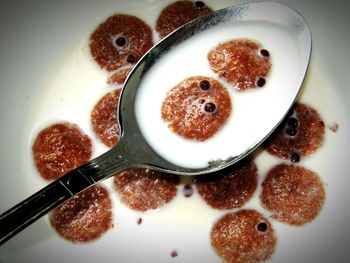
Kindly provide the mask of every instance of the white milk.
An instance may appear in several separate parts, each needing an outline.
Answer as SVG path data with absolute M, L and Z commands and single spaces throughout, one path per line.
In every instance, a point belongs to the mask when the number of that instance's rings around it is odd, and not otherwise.
M 239 155 L 250 148 L 267 135 L 278 122 L 287 110 L 296 94 L 302 75 L 300 70 L 301 66 L 301 58 L 295 36 L 286 29 L 268 22 L 253 22 L 229 23 L 217 26 L 198 34 L 175 47 L 161 58 L 146 74 L 140 85 L 136 98 L 136 117 L 141 130 L 145 138 L 157 153 L 169 161 L 182 167 L 195 168 L 206 167 L 209 161 L 222 160 Z M 168 91 L 184 79 L 192 76 L 201 75 L 217 78 L 211 69 L 207 60 L 208 51 L 220 43 L 237 38 L 246 38 L 260 42 L 270 53 L 272 68 L 266 83 L 263 88 L 239 92 L 231 85 L 224 83 L 231 97 L 233 110 L 226 124 L 214 136 L 203 142 L 185 139 L 170 130 L 161 117 L 161 106 Z

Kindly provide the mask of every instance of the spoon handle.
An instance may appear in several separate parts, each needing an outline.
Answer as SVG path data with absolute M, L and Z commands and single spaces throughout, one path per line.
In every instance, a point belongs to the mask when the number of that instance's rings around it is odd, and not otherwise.
M 93 185 L 101 180 L 109 177 L 132 166 L 133 162 L 129 159 L 128 149 L 121 143 L 109 151 L 85 164 L 69 172 L 37 192 L 0 215 L 0 245 L 41 217 L 62 203 L 83 190 Z

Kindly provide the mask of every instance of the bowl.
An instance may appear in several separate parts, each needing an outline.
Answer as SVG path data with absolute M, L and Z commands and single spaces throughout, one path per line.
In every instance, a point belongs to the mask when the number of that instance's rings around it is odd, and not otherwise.
M 132 1 L 60 1 L 52 2 L 34 0 L 20 4 L 15 1 L 4 1 L 0 13 L 1 48 L 0 53 L 0 114 L 1 118 L 0 149 L 2 174 L 0 188 L 0 212 L 4 211 L 44 186 L 48 182 L 40 177 L 33 163 L 31 148 L 35 137 L 40 130 L 53 122 L 65 120 L 77 123 L 94 140 L 93 158 L 108 149 L 95 138 L 90 125 L 90 113 L 94 104 L 112 88 L 105 83 L 106 73 L 99 70 L 89 53 L 88 43 L 91 32 L 110 15 L 120 12 L 135 15 L 146 21 L 154 30 L 158 13 L 171 1 L 150 0 Z M 304 160 L 301 164 L 317 172 L 325 185 L 326 195 L 325 205 L 315 220 L 303 226 L 295 227 L 271 220 L 278 240 L 275 252 L 270 262 L 330 262 L 335 259 L 340 262 L 346 261 L 350 247 L 348 240 L 350 225 L 350 211 L 345 205 L 350 201 L 349 178 L 350 162 L 346 158 L 350 143 L 347 136 L 350 132 L 350 108 L 348 104 L 350 93 L 348 86 L 348 69 L 350 65 L 350 38 L 347 27 L 350 23 L 347 12 L 348 4 L 339 0 L 330 2 L 292 0 L 283 2 L 300 11 L 309 23 L 313 36 L 313 52 L 309 70 L 299 100 L 309 104 L 318 110 L 326 125 L 324 145 L 314 155 Z M 113 188 L 111 179 L 102 183 L 109 191 L 113 205 L 113 227 L 97 240 L 85 244 L 74 244 L 60 237 L 50 226 L 47 216 L 42 218 L 0 247 L 0 262 L 68 262 L 116 262 L 222 262 L 211 247 L 209 236 L 211 226 L 219 217 L 229 211 L 210 209 L 196 192 L 189 198 L 185 198 L 182 193 L 183 181 L 179 185 L 175 199 L 157 210 L 144 213 L 131 210 L 123 204 Z M 281 161 L 263 152 L 258 154 L 257 159 L 260 183 L 272 165 Z M 260 185 L 254 196 L 245 206 L 267 214 L 259 202 Z M 243 1 L 218 0 L 208 4 L 215 9 L 237 4 Z M 142 225 L 136 223 L 142 217 Z M 155 32 L 153 38 L 157 41 L 158 37 Z

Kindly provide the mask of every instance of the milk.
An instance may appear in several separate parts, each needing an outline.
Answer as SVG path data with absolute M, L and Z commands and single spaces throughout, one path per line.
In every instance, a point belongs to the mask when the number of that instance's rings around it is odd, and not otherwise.
M 297 93 L 303 76 L 301 70 L 301 56 L 297 40 L 293 33 L 278 25 L 269 22 L 255 21 L 233 23 L 232 22 L 216 26 L 194 36 L 173 48 L 158 61 L 154 65 L 144 76 L 138 89 L 135 104 L 136 118 L 143 136 L 155 151 L 164 158 L 177 165 L 189 168 L 202 168 L 207 166 L 209 161 L 222 160 L 237 156 L 253 147 L 271 131 L 287 111 Z M 220 43 L 238 38 L 247 38 L 258 42 L 270 52 L 272 67 L 270 74 L 264 87 L 245 91 L 238 91 L 231 85 L 221 80 L 230 94 L 233 110 L 227 122 L 220 131 L 206 141 L 201 142 L 185 139 L 168 128 L 167 124 L 161 118 L 161 106 L 169 90 L 188 77 L 200 75 L 217 78 L 215 74 L 210 68 L 207 57 L 209 51 Z

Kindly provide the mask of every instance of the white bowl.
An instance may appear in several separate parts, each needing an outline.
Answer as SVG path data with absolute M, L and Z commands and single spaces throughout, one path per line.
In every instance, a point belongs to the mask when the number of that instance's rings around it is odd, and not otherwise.
M 33 165 L 31 154 L 32 141 L 38 131 L 50 122 L 58 120 L 68 120 L 78 123 L 94 139 L 89 123 L 89 112 L 96 101 L 111 88 L 104 84 L 103 73 L 96 71 L 96 66 L 88 54 L 87 43 L 90 32 L 108 16 L 115 13 L 127 13 L 137 15 L 154 28 L 157 15 L 169 1 L 152 0 L 136 1 L 46 1 L 37 0 L 28 2 L 7 1 L 1 4 L 0 15 L 0 117 L 0 154 L 1 158 L 0 213 L 14 205 L 48 183 L 41 179 Z M 309 23 L 313 36 L 313 53 L 308 76 L 300 100 L 311 104 L 319 111 L 327 126 L 338 123 L 340 129 L 334 133 L 327 127 L 325 144 L 316 154 L 301 163 L 319 174 L 326 186 L 326 203 L 319 216 L 313 222 L 301 227 L 293 227 L 272 221 L 279 241 L 271 262 L 319 262 L 346 262 L 350 248 L 348 240 L 350 225 L 349 201 L 350 167 L 346 152 L 350 147 L 349 108 L 350 90 L 348 85 L 350 62 L 350 45 L 348 4 L 339 1 L 327 2 L 294 0 L 285 2 L 301 12 Z M 178 194 L 174 201 L 158 210 L 144 214 L 129 210 L 121 204 L 109 181 L 103 182 L 110 191 L 114 207 L 114 227 L 96 241 L 86 244 L 73 244 L 59 237 L 50 227 L 45 216 L 0 247 L 0 262 L 125 262 L 221 262 L 210 246 L 209 233 L 212 222 L 227 211 L 216 211 L 206 206 L 196 192 L 189 200 L 182 197 L 180 186 Z M 258 160 L 260 181 L 269 167 L 264 162 L 278 162 L 270 156 L 260 156 Z M 208 4 L 216 9 L 242 2 L 218 0 Z M 266 213 L 258 203 L 258 192 L 246 206 Z M 94 140 L 94 157 L 107 149 Z M 88 71 L 92 74 L 78 79 L 78 73 Z M 177 250 L 179 254 L 175 259 L 170 256 L 172 250 Z M 141 225 L 135 224 L 139 216 L 144 219 Z

